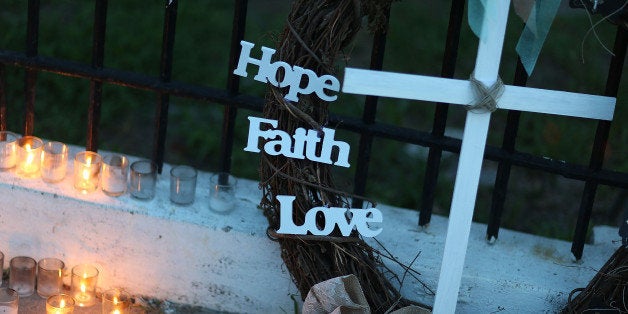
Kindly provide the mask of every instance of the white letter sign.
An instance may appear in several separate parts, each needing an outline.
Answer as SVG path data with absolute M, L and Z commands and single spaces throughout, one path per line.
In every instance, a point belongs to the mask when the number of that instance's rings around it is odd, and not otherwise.
M 352 230 L 357 229 L 358 233 L 365 237 L 375 237 L 381 232 L 383 228 L 371 229 L 368 223 L 380 223 L 384 220 L 382 214 L 377 208 L 359 209 L 349 209 L 338 207 L 316 207 L 312 208 L 306 213 L 303 225 L 297 226 L 292 219 L 293 209 L 292 204 L 296 196 L 278 195 L 277 198 L 280 204 L 280 227 L 276 233 L 287 234 L 307 235 L 308 230 L 312 235 L 329 235 L 337 224 L 342 236 L 349 236 Z M 320 212 L 324 217 L 325 222 L 322 229 L 319 229 L 316 223 L 316 215 Z M 349 212 L 349 219 L 347 222 L 346 212 Z
M 269 140 L 264 144 L 263 148 L 266 153 L 272 156 L 282 155 L 289 158 L 304 159 L 306 158 L 313 161 L 344 167 L 349 167 L 350 165 L 348 161 L 350 149 L 350 145 L 345 142 L 334 140 L 335 130 L 327 128 L 323 128 L 322 142 L 318 130 L 299 128 L 296 129 L 294 134 L 291 135 L 284 131 L 273 129 L 262 130 L 261 125 L 265 124 L 273 128 L 278 127 L 278 121 L 274 120 L 254 117 L 249 116 L 250 125 L 247 145 L 243 150 L 258 153 L 261 151 L 259 147 L 259 138 Z M 331 160 L 333 148 L 337 148 L 337 158 L 335 162 Z M 315 153 L 320 149 L 320 154 Z
M 276 87 L 288 87 L 288 92 L 285 96 L 286 100 L 297 102 L 299 94 L 309 95 L 308 94 L 314 93 L 320 98 L 325 101 L 333 101 L 337 99 L 337 95 L 329 95 L 325 91 L 338 92 L 340 88 L 339 80 L 333 76 L 329 75 L 323 75 L 319 78 L 314 71 L 297 66 L 292 66 L 285 62 L 279 61 L 271 63 L 271 59 L 276 50 L 262 46 L 262 55 L 261 59 L 256 59 L 251 57 L 251 51 L 255 44 L 245 41 L 241 41 L 242 48 L 237 68 L 232 73 L 244 77 L 248 76 L 246 69 L 248 64 L 258 65 L 258 72 L 253 79 L 257 81 L 265 83 L 267 82 Z M 283 69 L 283 79 L 279 82 L 277 73 L 280 67 Z

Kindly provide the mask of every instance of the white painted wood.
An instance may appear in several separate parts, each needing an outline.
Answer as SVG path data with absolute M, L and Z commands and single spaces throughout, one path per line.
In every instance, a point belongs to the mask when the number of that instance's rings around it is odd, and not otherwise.
M 448 227 L 433 313 L 454 313 L 456 306 L 466 253 L 481 170 L 491 114 L 490 112 L 480 113 L 468 112 L 466 120 L 453 195 Z M 474 73 L 475 78 L 487 86 L 493 85 L 498 80 L 498 72 L 507 20 L 510 1 L 487 1 Z
M 433 313 L 454 313 L 462 274 L 472 219 L 491 114 L 469 112 L 466 119 L 446 238 Z M 448 79 L 414 75 L 353 69 L 346 68 L 343 92 L 351 93 L 467 105 L 473 103 L 474 95 L 470 81 Z M 612 120 L 616 98 L 511 86 L 505 86 L 504 93 L 498 103 L 498 108 L 606 120 Z M 487 1 L 479 44 L 474 77 L 489 87 L 497 80 L 510 1 Z
M 450 79 L 389 72 L 380 72 L 351 68 L 346 68 L 345 72 L 343 92 L 393 98 L 419 100 L 434 102 L 440 102 L 459 105 L 469 105 L 474 99 L 471 83 L 467 80 Z M 616 98 L 610 97 L 525 87 L 505 85 L 504 92 L 498 103 L 498 107 L 502 109 L 514 110 L 604 120 L 612 120 L 615 106 Z

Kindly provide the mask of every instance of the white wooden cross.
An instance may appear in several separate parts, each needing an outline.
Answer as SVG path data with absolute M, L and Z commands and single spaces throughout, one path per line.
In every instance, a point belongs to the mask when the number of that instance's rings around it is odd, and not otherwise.
M 478 112 L 474 110 L 467 113 L 451 207 L 442 263 L 434 306 L 434 313 L 451 313 L 455 311 L 475 203 L 491 113 L 487 112 Z M 345 72 L 343 92 L 348 93 L 466 105 L 471 104 L 475 97 L 470 81 L 347 68 Z M 604 120 L 612 120 L 616 98 L 513 86 L 506 85 L 503 94 L 497 103 L 498 108 Z M 497 80 L 500 61 L 510 2 L 509 0 L 488 1 L 485 9 L 474 74 L 475 78 L 487 86 L 493 85 Z

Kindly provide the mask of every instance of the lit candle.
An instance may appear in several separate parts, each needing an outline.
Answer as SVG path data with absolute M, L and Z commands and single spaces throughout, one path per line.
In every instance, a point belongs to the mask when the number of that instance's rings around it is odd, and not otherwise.
M 80 292 L 75 296 L 76 298 L 79 302 L 79 304 L 84 303 L 89 301 L 91 296 L 87 293 L 86 284 L 87 275 L 85 272 L 80 282 Z
M 112 301 L 113 306 L 114 308 L 112 312 L 111 310 L 111 314 L 121 314 L 120 303 L 117 297 L 114 297 Z
M 33 136 L 24 136 L 18 140 L 18 165 L 17 170 L 18 174 L 24 177 L 36 177 L 39 175 L 41 163 L 41 156 L 43 144 L 42 140 Z
M 49 297 L 46 301 L 46 314 L 70 314 L 74 312 L 75 301 L 71 296 L 64 294 L 56 294 L 58 295 L 53 295 Z
M 79 265 L 72 268 L 71 291 L 77 305 L 81 307 L 86 307 L 94 305 L 96 301 L 95 293 L 98 275 L 98 271 L 95 267 L 88 265 Z
M 104 292 L 102 296 L 102 313 L 113 314 L 122 314 L 126 313 L 126 311 L 130 304 L 130 295 L 125 291 L 120 289 L 114 288 L 115 289 L 110 289 Z
M 101 157 L 97 153 L 88 151 L 77 153 L 74 160 L 74 185 L 76 189 L 85 194 L 85 193 L 93 191 L 98 187 L 98 183 L 101 164 Z
M 117 297 L 114 297 L 113 300 L 113 304 L 114 306 L 118 306 L 119 305 L 119 301 Z M 120 314 L 120 309 L 116 308 L 113 310 L 113 314 Z

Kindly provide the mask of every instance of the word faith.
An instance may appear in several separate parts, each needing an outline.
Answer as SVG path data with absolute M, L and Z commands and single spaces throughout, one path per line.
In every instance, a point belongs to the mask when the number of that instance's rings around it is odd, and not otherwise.
M 337 99 L 337 95 L 330 95 L 326 91 L 338 92 L 340 88 L 340 84 L 338 79 L 331 75 L 323 75 L 319 77 L 314 71 L 297 66 L 292 66 L 285 62 L 281 61 L 271 62 L 271 58 L 277 50 L 261 46 L 262 55 L 261 59 L 256 59 L 251 56 L 251 51 L 255 44 L 241 40 L 241 52 L 237 67 L 233 73 L 243 77 L 248 77 L 247 64 L 258 65 L 258 72 L 253 79 L 257 81 L 265 83 L 267 82 L 276 87 L 288 87 L 288 93 L 284 96 L 286 100 L 297 102 L 299 94 L 309 95 L 308 94 L 314 93 L 320 98 L 325 101 L 333 101 Z M 283 77 L 280 82 L 278 74 L 279 69 L 283 69 Z
M 278 195 L 277 198 L 280 204 L 280 227 L 276 233 L 306 235 L 308 231 L 314 235 L 329 235 L 337 225 L 343 236 L 349 236 L 352 230 L 357 229 L 358 233 L 365 237 L 375 237 L 381 232 L 383 228 L 371 229 L 367 223 L 381 223 L 383 220 L 382 212 L 375 208 L 363 209 L 349 209 L 338 207 L 315 207 L 306 212 L 304 224 L 298 227 L 293 220 L 293 202 L 296 196 Z M 316 223 L 316 217 L 319 212 L 323 214 L 325 219 L 323 229 L 319 229 Z M 349 222 L 344 214 L 349 211 Z
M 263 148 L 266 153 L 273 156 L 282 155 L 289 158 L 304 159 L 306 158 L 313 161 L 345 167 L 351 166 L 348 161 L 350 149 L 349 143 L 334 140 L 335 130 L 327 128 L 322 128 L 322 142 L 319 131 L 312 129 L 297 128 L 293 135 L 281 130 L 273 129 L 262 130 L 262 124 L 277 128 L 278 124 L 277 120 L 253 117 L 249 116 L 250 125 L 247 146 L 243 149 L 246 151 L 260 153 L 259 144 L 260 138 L 268 141 L 264 143 Z M 333 148 L 337 148 L 337 158 L 335 162 L 331 160 Z M 321 152 L 317 156 L 317 151 Z

